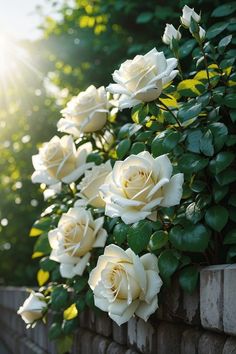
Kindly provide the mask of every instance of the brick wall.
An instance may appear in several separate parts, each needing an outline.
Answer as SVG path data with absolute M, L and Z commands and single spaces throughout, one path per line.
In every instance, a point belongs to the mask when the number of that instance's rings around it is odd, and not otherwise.
M 201 272 L 199 289 L 192 295 L 184 294 L 175 282 L 170 290 L 165 290 L 162 295 L 162 304 L 156 314 L 152 315 L 147 323 L 140 319 L 134 317 L 126 324 L 120 327 L 110 320 L 105 313 L 100 316 L 95 315 L 93 311 L 89 310 L 80 315 L 80 325 L 75 335 L 72 354 L 157 354 L 236 354 L 236 265 L 223 265 L 204 268 Z M 0 291 L 0 337 L 8 347 L 12 354 L 56 354 L 55 346 L 47 338 L 47 327 L 42 324 L 36 326 L 35 330 L 26 330 L 25 325 L 20 316 L 16 315 L 16 311 L 28 295 L 23 288 L 2 287 Z

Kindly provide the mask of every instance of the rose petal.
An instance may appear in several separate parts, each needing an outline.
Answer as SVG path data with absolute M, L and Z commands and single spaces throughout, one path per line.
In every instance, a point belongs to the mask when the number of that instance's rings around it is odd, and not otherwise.
M 169 183 L 163 187 L 163 192 L 164 198 L 161 202 L 160 205 L 164 207 L 170 207 L 179 204 L 182 197 L 183 191 L 182 184 L 183 186 L 184 179 L 184 175 L 181 173 L 175 175 L 171 178 Z
M 135 310 L 135 314 L 139 317 L 143 319 L 145 321 L 147 321 L 150 316 L 150 315 L 154 313 L 158 307 L 158 300 L 156 295 L 153 299 L 149 304 L 145 302 L 144 301 L 140 302 L 138 308 Z

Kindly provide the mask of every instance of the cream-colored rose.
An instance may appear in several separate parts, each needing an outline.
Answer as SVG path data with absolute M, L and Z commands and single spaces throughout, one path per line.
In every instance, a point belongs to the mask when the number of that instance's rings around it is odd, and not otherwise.
M 99 189 L 104 182 L 109 173 L 112 171 L 112 168 L 109 160 L 107 162 L 97 166 L 95 166 L 90 170 L 85 172 L 85 176 L 77 187 L 80 192 L 78 195 L 82 199 L 78 201 L 76 205 L 80 205 L 81 201 L 84 201 L 85 203 L 90 205 L 96 208 L 101 208 L 105 206 L 105 202 L 103 200 L 100 195 Z
M 92 248 L 100 247 L 104 247 L 107 236 L 106 230 L 102 228 L 104 220 L 104 218 L 93 219 L 93 217 L 90 211 L 83 208 L 73 207 L 67 213 L 63 214 L 58 224 L 58 228 L 50 231 L 48 235 L 50 245 L 52 249 L 50 259 L 60 263 L 60 271 L 62 276 L 66 278 L 71 278 L 75 275 L 82 275 L 90 258 Z
M 142 102 L 147 102 L 152 101 L 158 98 L 163 90 L 163 86 L 172 81 L 179 71 L 175 69 L 177 65 L 177 59 L 175 58 L 166 59 L 163 52 L 158 52 L 155 47 L 151 51 L 144 55 L 138 55 L 132 60 L 128 60 L 121 64 L 120 69 L 115 71 L 113 74 L 113 79 L 117 84 L 110 84 L 107 88 L 108 91 L 114 94 L 120 94 L 118 101 L 118 105 L 119 109 L 130 108 Z
M 206 36 L 206 32 L 200 25 L 199 27 L 199 37 L 202 42 L 205 38 Z
M 94 297 L 95 305 L 102 310 L 107 312 L 111 319 L 120 325 L 128 321 L 134 314 L 146 321 L 149 317 L 158 307 L 158 294 L 162 285 L 162 281 L 158 273 L 157 259 L 155 255 L 149 253 L 141 257 L 137 256 L 131 249 L 125 251 L 116 245 L 110 245 L 105 248 L 104 255 L 99 257 L 97 265 L 90 274 L 89 280 L 89 284 L 94 293 Z
M 60 119 L 57 126 L 59 131 L 71 134 L 76 137 L 79 137 L 83 133 L 89 133 L 97 131 L 103 128 L 107 121 L 108 105 L 107 94 L 103 86 L 97 89 L 92 85 L 87 88 L 87 90 L 79 93 L 79 95 L 72 98 L 67 105 L 66 108 L 61 111 L 63 118 Z
M 194 10 L 186 5 L 185 5 L 182 10 L 182 17 L 180 17 L 181 22 L 183 25 L 184 26 L 188 28 L 190 27 L 191 19 L 192 18 L 198 23 L 200 22 L 201 18 L 201 16 L 197 14 Z
M 172 39 L 180 40 L 181 38 L 181 33 L 177 30 L 175 28 L 172 24 L 166 24 L 165 30 L 163 35 L 162 40 L 165 44 L 170 45 L 171 45 L 172 41 Z
M 77 180 L 85 171 L 87 169 L 94 165 L 90 163 L 86 163 L 87 154 L 91 151 L 91 144 L 85 144 L 76 149 L 75 145 L 71 136 L 64 136 L 61 138 L 54 136 L 48 143 L 44 143 L 42 147 L 39 150 L 39 154 L 32 157 L 33 164 L 35 171 L 32 176 L 32 183 L 44 183 L 47 185 L 54 185 L 60 181 L 66 183 L 70 183 Z
M 47 306 L 44 295 L 40 293 L 32 291 L 30 295 L 19 309 L 17 312 L 22 318 L 26 324 L 32 324 L 36 321 L 42 318 L 47 307 Z
M 145 151 L 135 155 L 131 155 L 123 161 L 117 161 L 114 166 L 112 171 L 100 189 L 102 192 L 104 200 L 106 204 L 105 210 L 105 214 L 111 217 L 120 217 L 127 224 L 134 223 L 147 217 L 156 220 L 156 212 L 154 212 L 157 207 L 169 207 L 179 204 L 182 196 L 183 174 L 179 173 L 171 177 L 173 168 L 167 155 L 162 155 L 154 159 L 149 152 Z

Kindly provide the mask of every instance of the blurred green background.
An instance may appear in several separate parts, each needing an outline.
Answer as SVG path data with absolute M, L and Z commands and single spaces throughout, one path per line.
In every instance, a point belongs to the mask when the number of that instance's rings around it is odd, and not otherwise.
M 138 54 L 143 54 L 154 47 L 168 53 L 168 49 L 161 41 L 166 22 L 178 26 L 182 7 L 186 4 L 201 12 L 209 27 L 212 23 L 211 12 L 217 6 L 228 1 L 208 0 L 201 1 L 145 0 L 100 0 L 45 1 L 38 0 L 39 5 L 35 10 L 40 20 L 40 32 L 36 39 L 19 39 L 13 43 L 9 38 L 0 37 L 0 232 L 0 284 L 35 285 L 38 259 L 31 260 L 34 237 L 28 237 L 30 228 L 43 209 L 44 203 L 40 186 L 32 184 L 30 178 L 33 171 L 31 156 L 36 153 L 39 145 L 56 134 L 56 124 L 60 116 L 60 111 L 70 97 L 92 84 L 96 86 L 107 85 L 112 81 L 111 74 L 121 62 Z M 49 15 L 44 15 L 43 6 L 50 8 Z M 17 13 L 17 7 L 13 10 Z

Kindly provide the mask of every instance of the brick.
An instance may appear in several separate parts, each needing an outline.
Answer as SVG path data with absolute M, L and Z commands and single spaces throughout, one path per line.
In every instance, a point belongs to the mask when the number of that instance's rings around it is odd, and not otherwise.
M 88 309 L 88 316 L 87 320 L 88 320 L 87 324 L 87 328 L 90 329 L 90 330 L 95 332 L 96 330 L 95 324 L 96 318 L 94 311 L 90 309 Z
M 191 294 L 190 294 L 186 292 L 183 293 L 183 304 L 184 318 L 184 322 L 188 324 L 199 325 L 200 323 L 200 289 L 198 288 Z
M 180 354 L 181 352 L 181 342 L 182 334 L 186 328 L 186 326 L 183 326 L 179 324 L 168 323 L 162 322 L 157 328 L 157 348 L 156 353 L 161 354 Z
M 202 333 L 200 331 L 193 329 L 187 329 L 187 330 L 183 332 L 181 343 L 181 354 L 198 354 L 198 345 L 199 339 Z
M 129 349 L 124 353 L 127 354 L 139 354 L 139 353 L 131 349 Z
M 95 325 L 96 333 L 100 334 L 106 337 L 110 337 L 112 333 L 112 322 L 110 318 L 108 316 L 106 312 L 103 312 L 96 314 Z
M 236 338 L 229 337 L 226 341 L 224 346 L 222 354 L 236 354 Z
M 200 309 L 201 323 L 204 328 L 219 331 L 223 331 L 223 290 L 224 270 L 228 265 L 218 265 L 216 266 L 212 266 L 202 269 L 200 273 Z
M 224 332 L 228 334 L 230 334 L 236 336 L 236 281 L 236 264 L 235 264 L 228 266 L 224 271 L 224 299 L 223 310 L 224 308 L 223 317 L 223 324 Z
M 127 331 L 128 337 L 128 346 L 134 346 L 136 344 L 137 334 L 137 319 L 136 317 L 132 317 L 128 322 L 128 333 Z
M 79 316 L 79 326 L 83 328 L 88 328 L 88 324 L 89 320 L 88 321 L 89 315 L 88 309 L 86 309 L 80 313 Z
M 163 320 L 171 321 L 175 321 L 177 319 L 184 319 L 183 306 L 183 298 L 182 291 L 179 285 L 179 283 L 177 277 L 174 277 L 172 281 L 171 288 L 172 289 L 164 289 L 160 299 L 161 302 L 162 300 L 163 312 Z
M 113 331 L 112 329 L 113 336 L 113 340 L 117 343 L 123 345 L 127 345 L 127 333 L 128 329 L 127 327 L 127 323 L 123 324 L 124 325 L 119 326 L 114 322 L 112 323 L 113 327 Z
M 156 338 L 155 331 L 152 325 L 148 322 L 143 321 L 142 319 L 138 319 L 137 324 L 137 332 L 136 345 L 138 350 L 142 353 L 149 354 L 156 353 Z
M 223 349 L 225 341 L 225 336 L 215 333 L 213 333 L 207 332 L 203 334 L 202 335 L 199 340 L 198 354 L 222 354 Z
M 81 334 L 80 343 L 80 348 L 79 353 L 86 354 L 91 354 L 91 347 L 94 335 L 94 334 L 88 331 L 84 330 Z
M 125 348 L 118 344 L 114 342 L 110 343 L 110 344 L 107 349 L 106 354 L 125 354 L 126 350 Z
M 92 345 L 92 354 L 105 354 L 107 353 L 107 349 L 111 342 L 106 338 L 103 337 L 99 335 L 98 335 L 94 337 Z

